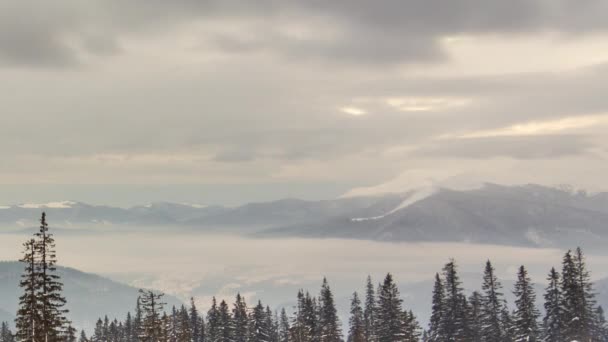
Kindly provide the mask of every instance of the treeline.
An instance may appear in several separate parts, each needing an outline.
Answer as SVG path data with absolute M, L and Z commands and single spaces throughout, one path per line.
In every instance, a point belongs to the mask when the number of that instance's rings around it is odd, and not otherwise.
M 556 342 L 608 342 L 608 331 L 602 307 L 597 305 L 593 287 L 582 250 L 578 247 L 575 252 L 569 251 L 563 257 L 561 275 L 552 267 L 547 278 L 548 283 L 543 296 L 545 313 L 542 319 L 537 304 L 537 299 L 532 282 L 525 267 L 519 267 L 513 291 L 515 298 L 511 311 L 504 297 L 502 286 L 490 261 L 486 262 L 482 282 L 481 291 L 474 291 L 468 298 L 464 292 L 454 260 L 445 265 L 441 274 L 436 274 L 432 302 L 432 312 L 429 329 L 423 333 L 423 341 L 435 342 L 452 341 L 485 342 L 537 341 Z
M 43 212 L 39 231 L 25 243 L 22 261 L 25 265 L 20 284 L 23 293 L 19 299 L 15 335 L 4 322 L 0 329 L 0 342 L 232 342 L 392 342 L 511 342 L 515 341 L 572 342 L 608 342 L 608 330 L 602 307 L 597 305 L 593 287 L 582 250 L 569 251 L 563 256 L 561 274 L 552 267 L 547 278 L 548 283 L 543 296 L 545 312 L 541 317 L 533 284 L 524 265 L 519 268 L 513 292 L 515 300 L 511 308 L 507 305 L 501 284 L 490 261 L 486 262 L 480 290 L 466 295 L 454 261 L 450 260 L 434 278 L 431 320 L 427 329 L 422 328 L 412 311 L 404 308 L 398 287 L 390 273 L 376 286 L 369 275 L 363 296 L 353 292 L 347 332 L 342 330 L 331 289 L 325 278 L 317 296 L 303 290 L 298 291 L 296 304 L 288 313 L 284 308 L 276 312 L 260 301 L 250 307 L 239 293 L 232 304 L 213 298 L 209 311 L 200 313 L 192 299 L 188 308 L 184 305 L 167 310 L 162 293 L 141 289 L 133 313 L 127 313 L 124 319 L 99 318 L 90 338 L 83 330 L 78 337 L 66 316 L 65 299 L 61 294 L 63 285 L 56 271 L 56 257 L 54 240 Z

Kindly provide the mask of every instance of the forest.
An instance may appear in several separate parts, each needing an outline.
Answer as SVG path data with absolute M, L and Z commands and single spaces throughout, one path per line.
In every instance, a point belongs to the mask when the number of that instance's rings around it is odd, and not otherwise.
M 101 313 L 93 332 L 78 331 L 70 322 L 61 279 L 56 273 L 57 257 L 54 238 L 46 219 L 46 214 L 42 213 L 39 230 L 23 244 L 22 262 L 24 267 L 20 282 L 21 295 L 15 322 L 3 322 L 0 331 L 0 342 L 28 341 L 37 342 L 254 342 L 396 342 L 431 341 L 496 342 L 529 341 L 568 342 L 572 341 L 597 342 L 608 341 L 608 329 L 602 307 L 596 303 L 593 283 L 581 248 L 566 251 L 561 262 L 561 272 L 553 268 L 547 274 L 545 292 L 538 298 L 525 265 L 519 266 L 517 273 L 517 280 L 512 291 L 515 297 L 514 303 L 507 303 L 501 283 L 490 260 L 486 260 L 480 291 L 466 291 L 460 279 L 456 262 L 450 259 L 436 276 L 432 292 L 432 313 L 427 327 L 421 326 L 415 313 L 407 309 L 391 272 L 377 285 L 369 275 L 362 292 L 353 291 L 348 322 L 340 321 L 329 282 L 324 277 L 319 293 L 313 293 L 301 288 L 292 307 L 272 308 L 263 304 L 261 300 L 249 306 L 239 293 L 231 304 L 213 298 L 209 310 L 205 313 L 198 310 L 194 298 L 186 305 L 168 308 L 163 301 L 163 293 L 141 288 L 138 298 L 134 298 L 134 310 L 121 317 L 109 317 Z

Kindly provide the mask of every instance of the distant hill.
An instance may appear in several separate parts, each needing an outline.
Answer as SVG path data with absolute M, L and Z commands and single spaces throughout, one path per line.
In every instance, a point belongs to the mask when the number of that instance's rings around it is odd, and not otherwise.
M 125 314 L 135 308 L 138 293 L 138 289 L 94 274 L 86 273 L 70 268 L 58 267 L 58 272 L 64 284 L 64 294 L 68 302 L 67 307 L 70 311 L 69 316 L 76 327 L 84 328 L 90 331 L 98 317 L 106 314 L 111 318 L 117 317 L 122 319 Z M 18 298 L 21 294 L 18 284 L 24 266 L 18 262 L 0 262 L 0 320 L 12 322 L 18 306 Z M 169 307 L 173 305 L 181 305 L 181 301 L 174 297 L 166 295 L 164 298 Z

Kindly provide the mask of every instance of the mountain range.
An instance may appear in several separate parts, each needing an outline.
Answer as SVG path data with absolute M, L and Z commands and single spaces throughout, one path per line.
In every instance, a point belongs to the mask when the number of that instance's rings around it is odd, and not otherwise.
M 70 229 L 93 227 L 140 227 L 149 229 L 169 226 L 204 231 L 237 233 L 257 237 L 289 237 L 365 239 L 381 241 L 432 241 L 485 243 L 494 244 L 569 248 L 580 244 L 588 248 L 603 246 L 608 242 L 608 193 L 591 194 L 537 185 L 509 186 L 487 184 L 477 189 L 469 190 L 433 189 L 427 188 L 398 193 L 317 201 L 286 199 L 271 202 L 247 204 L 237 207 L 167 203 L 157 203 L 129 208 L 90 205 L 78 202 L 57 202 L 45 204 L 20 204 L 0 207 L 0 227 L 6 232 L 35 226 L 37 217 L 43 209 L 55 227 Z

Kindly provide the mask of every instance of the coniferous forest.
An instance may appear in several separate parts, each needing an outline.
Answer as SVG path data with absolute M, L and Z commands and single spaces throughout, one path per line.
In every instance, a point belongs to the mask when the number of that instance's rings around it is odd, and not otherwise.
M 163 302 L 163 293 L 142 289 L 133 301 L 134 310 L 119 318 L 109 317 L 100 312 L 94 331 L 77 331 L 70 323 L 65 305 L 69 299 L 62 296 L 62 282 L 56 271 L 57 257 L 53 235 L 43 212 L 39 230 L 23 244 L 23 271 L 20 282 L 21 294 L 13 332 L 9 322 L 3 322 L 0 331 L 0 342 L 26 341 L 45 342 L 253 342 L 409 342 L 414 341 L 437 342 L 449 341 L 480 342 L 540 341 L 549 342 L 608 342 L 608 329 L 602 307 L 597 305 L 591 277 L 581 248 L 566 252 L 561 261 L 561 272 L 553 268 L 547 274 L 545 292 L 537 295 L 525 265 L 518 267 L 516 283 L 512 289 L 504 289 L 490 260 L 486 260 L 481 281 L 481 290 L 467 294 L 459 276 L 456 261 L 450 260 L 435 276 L 432 291 L 432 312 L 428 327 L 421 327 L 415 313 L 405 307 L 393 275 L 389 273 L 377 284 L 368 276 L 363 291 L 352 293 L 349 322 L 340 322 L 331 288 L 327 279 L 323 279 L 318 293 L 302 289 L 296 295 L 296 306 L 285 308 L 271 308 L 260 301 L 248 304 L 239 293 L 232 304 L 213 298 L 208 312 L 200 312 L 192 298 L 189 304 L 170 308 Z M 504 292 L 511 290 L 515 297 L 514 303 L 507 303 Z

